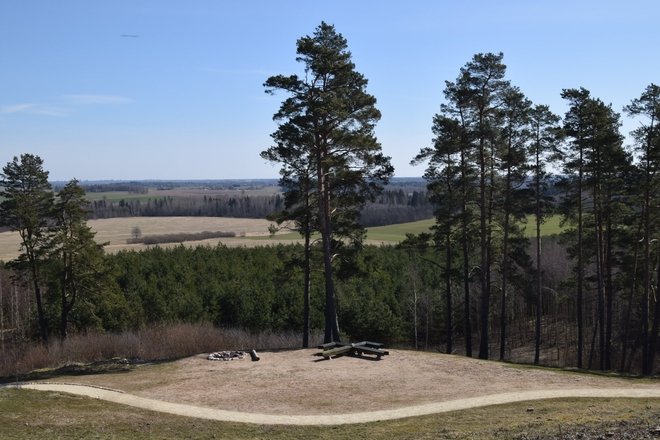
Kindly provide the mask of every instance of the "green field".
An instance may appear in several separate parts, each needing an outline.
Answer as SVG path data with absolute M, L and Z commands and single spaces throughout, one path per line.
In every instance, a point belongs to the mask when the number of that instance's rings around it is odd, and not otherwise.
M 428 219 L 414 222 L 390 225 L 367 228 L 367 239 L 371 240 L 389 242 L 399 242 L 405 239 L 407 233 L 416 234 L 425 232 L 429 232 L 431 226 L 435 223 L 435 219 Z
M 418 234 L 424 232 L 429 232 L 431 226 L 435 223 L 434 218 L 415 222 L 368 228 L 367 233 L 367 239 L 371 240 L 389 242 L 399 242 L 405 239 L 406 233 Z M 549 218 L 542 224 L 541 233 L 543 236 L 556 234 L 562 231 L 560 224 L 561 217 L 556 215 Z M 535 229 L 534 216 L 528 216 L 525 226 L 525 235 L 532 238 L 535 234 Z
M 435 223 L 435 219 L 427 219 L 419 221 L 367 228 L 367 240 L 375 242 L 394 243 L 400 242 L 406 238 L 406 234 L 417 234 L 430 231 L 431 226 Z M 549 218 L 542 225 L 541 233 L 543 236 L 556 234 L 562 231 L 560 224 L 561 217 L 556 215 Z M 301 236 L 296 232 L 280 233 L 275 238 L 267 236 L 257 237 L 250 237 L 249 240 L 259 240 L 263 241 L 274 240 L 300 240 Z M 532 238 L 535 234 L 535 229 L 534 216 L 528 216 L 525 226 L 525 235 Z

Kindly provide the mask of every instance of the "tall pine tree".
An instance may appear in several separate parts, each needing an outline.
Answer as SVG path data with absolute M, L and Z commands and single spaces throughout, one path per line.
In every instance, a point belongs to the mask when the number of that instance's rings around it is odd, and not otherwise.
M 389 158 L 383 155 L 374 133 L 375 124 L 380 118 L 380 112 L 375 108 L 376 99 L 366 91 L 367 79 L 355 69 L 345 38 L 335 30 L 334 26 L 322 22 L 311 36 L 302 37 L 297 42 L 297 61 L 304 65 L 305 76 L 279 75 L 268 78 L 265 84 L 267 92 L 283 91 L 289 95 L 273 118 L 282 123 L 273 135 L 276 145 L 288 144 L 292 148 L 277 161 L 286 164 L 294 160 L 292 154 L 305 159 L 314 173 L 318 226 L 321 237 L 325 285 L 325 342 L 340 340 L 333 275 L 333 260 L 337 246 L 342 247 L 337 235 L 349 236 L 358 244 L 363 236 L 358 221 L 359 209 L 379 192 L 393 173 Z

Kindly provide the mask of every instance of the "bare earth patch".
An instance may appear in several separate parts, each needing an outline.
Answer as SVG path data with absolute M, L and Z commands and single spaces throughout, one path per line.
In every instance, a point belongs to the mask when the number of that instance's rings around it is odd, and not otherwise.
M 317 415 L 388 410 L 502 393 L 521 393 L 539 390 L 553 390 L 615 388 L 660 390 L 660 382 L 638 382 L 629 380 L 517 367 L 501 363 L 440 354 L 398 350 L 389 350 L 391 354 L 378 361 L 346 357 L 322 361 L 312 355 L 319 350 L 302 350 L 260 353 L 261 360 L 253 363 L 248 358 L 238 361 L 220 362 L 207 360 L 204 354 L 164 364 L 139 366 L 132 372 L 92 376 L 62 377 L 57 382 L 62 382 L 107 387 L 142 397 L 169 402 L 194 405 L 230 411 L 279 415 Z

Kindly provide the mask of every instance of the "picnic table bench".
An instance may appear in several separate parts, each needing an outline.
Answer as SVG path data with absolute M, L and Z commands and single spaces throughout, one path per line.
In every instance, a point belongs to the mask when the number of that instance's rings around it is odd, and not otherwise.
M 382 356 L 389 355 L 389 352 L 382 349 L 384 344 L 370 341 L 363 341 L 356 343 L 347 343 L 333 342 L 320 345 L 317 348 L 324 350 L 315 354 L 317 356 L 321 356 L 325 359 L 331 359 L 340 356 L 345 355 L 357 357 L 361 357 L 366 354 L 375 355 L 378 361 Z

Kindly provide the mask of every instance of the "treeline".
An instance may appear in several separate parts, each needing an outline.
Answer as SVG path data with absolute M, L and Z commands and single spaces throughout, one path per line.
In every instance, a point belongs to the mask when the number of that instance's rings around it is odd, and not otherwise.
M 374 202 L 367 202 L 360 214 L 360 223 L 366 227 L 378 226 L 403 223 L 427 219 L 433 217 L 433 206 L 430 201 L 427 192 L 422 188 L 400 188 L 390 190 L 386 189 L 383 193 L 377 196 Z
M 197 189 L 201 188 L 209 190 L 260 190 L 269 187 L 276 187 L 277 183 L 276 179 L 209 179 L 207 180 L 199 179 L 197 180 L 178 180 L 174 181 L 162 180 L 113 181 L 87 181 L 79 182 L 85 191 L 91 193 L 114 192 L 127 192 L 137 194 L 146 194 L 153 190 L 192 189 Z M 57 191 L 67 183 L 53 182 L 53 190 Z
M 138 182 L 116 182 L 114 183 L 90 184 L 82 185 L 86 192 L 93 193 L 98 193 L 110 191 L 125 192 L 132 194 L 148 194 L 150 188 L 146 183 Z M 53 185 L 56 191 L 59 189 L 57 185 Z
M 465 353 L 488 359 L 497 346 L 500 359 L 506 359 L 516 298 L 525 297 L 534 309 L 527 317 L 534 329 L 534 363 L 539 363 L 549 321 L 558 319 L 546 308 L 548 296 L 563 302 L 564 315 L 559 317 L 569 331 L 575 350 L 569 363 L 581 368 L 623 369 L 641 352 L 641 371 L 646 374 L 653 372 L 660 330 L 660 249 L 655 243 L 660 232 L 659 178 L 660 160 L 660 87 L 652 84 L 622 110 L 639 125 L 631 134 L 634 146 L 626 146 L 620 130 L 621 116 L 617 111 L 584 88 L 564 89 L 561 95 L 569 107 L 563 118 L 552 113 L 548 106 L 532 103 L 521 90 L 508 80 L 502 54 L 477 54 L 461 69 L 456 81 L 446 81 L 445 99 L 433 120 L 433 145 L 420 151 L 413 161 L 427 164 L 425 173 L 437 220 L 433 233 L 409 238 L 407 245 L 433 254 L 443 278 L 441 284 L 447 312 L 460 291 L 463 316 L 446 313 L 447 351 L 453 351 L 454 318 L 464 321 L 460 335 Z M 561 215 L 567 230 L 561 239 L 571 268 L 557 286 L 548 282 L 548 265 L 554 263 L 543 250 L 540 226 L 549 215 Z M 520 223 L 527 214 L 533 213 L 535 230 L 533 253 Z M 552 198 L 547 190 L 553 170 L 562 170 Z M 469 305 L 476 300 L 479 306 L 473 310 Z
M 102 199 L 92 202 L 90 217 L 95 219 L 106 218 L 144 216 L 149 217 L 172 216 L 228 217 L 245 218 L 264 218 L 273 212 L 282 208 L 283 204 L 280 194 L 273 195 L 246 195 L 242 196 L 230 195 L 198 196 L 176 197 L 172 196 L 156 197 L 145 200 L 127 198 L 118 201 Z
M 274 212 L 281 211 L 284 207 L 284 199 L 280 194 L 262 195 L 249 195 L 175 196 L 167 196 L 144 200 L 130 198 L 119 200 L 96 200 L 91 203 L 90 218 L 98 219 L 105 218 L 143 216 L 149 217 L 170 216 L 232 217 L 239 218 L 266 218 Z M 364 226 L 376 226 L 427 219 L 433 216 L 433 208 L 428 199 L 426 191 L 422 188 L 407 191 L 402 188 L 384 192 L 376 201 L 367 204 L 361 213 L 361 221 Z

